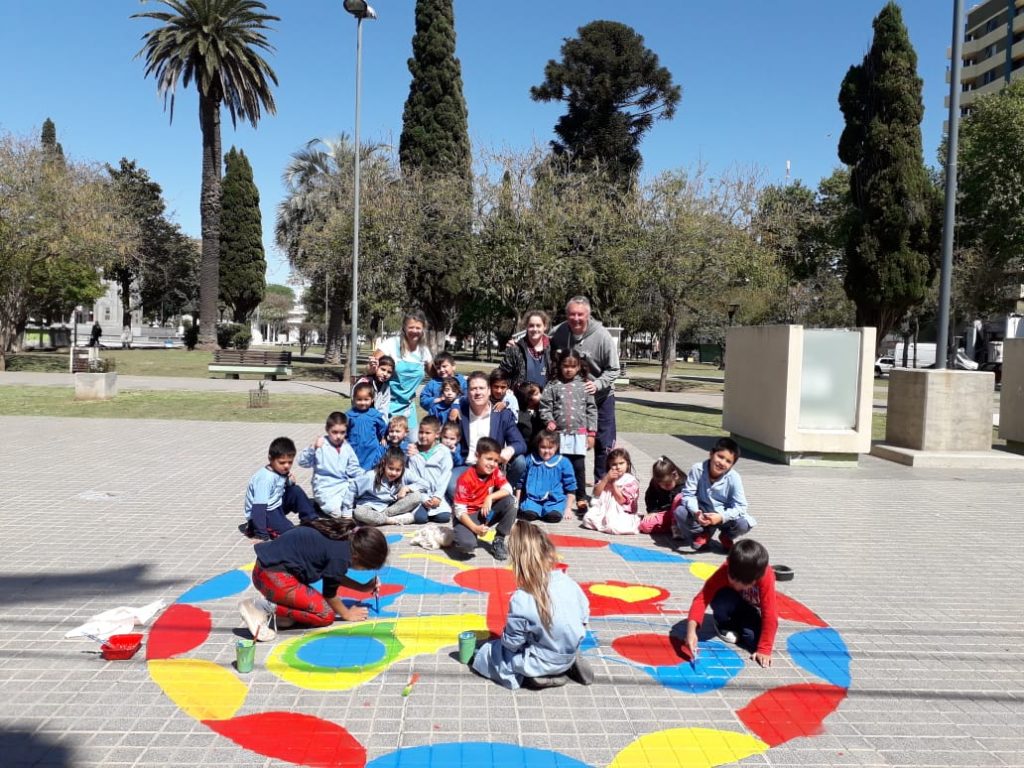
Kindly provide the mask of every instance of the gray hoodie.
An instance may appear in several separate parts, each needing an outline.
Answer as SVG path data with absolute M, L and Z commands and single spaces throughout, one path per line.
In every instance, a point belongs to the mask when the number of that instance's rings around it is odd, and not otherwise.
M 567 323 L 563 322 L 556 327 L 551 334 L 550 346 L 554 361 L 558 350 L 571 348 L 581 356 L 587 377 L 595 382 L 596 387 L 595 400 L 598 405 L 614 392 L 614 383 L 620 374 L 620 367 L 618 350 L 613 338 L 600 322 L 591 318 L 582 336 L 576 337 L 572 335 Z

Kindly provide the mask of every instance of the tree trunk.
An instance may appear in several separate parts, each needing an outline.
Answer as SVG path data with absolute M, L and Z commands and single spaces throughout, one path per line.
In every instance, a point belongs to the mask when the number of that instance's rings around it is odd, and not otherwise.
M 199 105 L 202 136 L 202 181 L 200 210 L 201 218 L 202 252 L 200 274 L 199 349 L 212 350 L 217 347 L 216 332 L 216 320 L 218 313 L 219 283 L 219 260 L 221 196 L 221 156 L 220 105 L 219 101 L 200 94 Z
M 118 270 L 117 277 L 121 294 L 122 306 L 122 310 L 121 327 L 123 328 L 131 325 L 131 315 L 130 304 L 131 298 L 130 294 L 131 284 L 131 273 L 127 270 Z
M 671 311 L 667 316 L 663 334 L 663 341 L 661 355 L 661 371 L 659 381 L 659 392 L 663 392 L 667 391 L 667 383 L 673 361 L 674 362 L 676 342 L 676 328 L 677 320 L 675 311 Z
M 339 292 L 332 292 L 329 297 L 328 318 L 325 343 L 324 364 L 337 365 L 341 363 L 341 341 L 343 332 L 344 310 L 344 296 Z

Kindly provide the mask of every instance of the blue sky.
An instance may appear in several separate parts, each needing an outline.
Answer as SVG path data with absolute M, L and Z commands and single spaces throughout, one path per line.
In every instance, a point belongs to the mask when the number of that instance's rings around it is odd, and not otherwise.
M 563 105 L 533 103 L 528 89 L 541 81 L 546 60 L 558 57 L 562 40 L 593 19 L 612 19 L 634 26 L 684 90 L 675 120 L 658 123 L 641 145 L 645 175 L 704 162 L 716 173 L 735 166 L 762 168 L 767 181 L 783 181 L 787 159 L 792 163 L 792 177 L 813 186 L 837 165 L 836 144 L 843 125 L 837 102 L 838 87 L 848 67 L 861 60 L 871 41 L 871 21 L 884 4 L 881 0 L 735 0 L 729 3 L 688 0 L 566 0 L 544 3 L 455 0 L 457 42 L 473 145 L 523 149 L 548 142 Z M 76 159 L 116 164 L 122 155 L 137 160 L 163 188 L 169 208 L 188 234 L 199 236 L 200 140 L 195 92 L 179 88 L 173 124 L 135 55 L 151 22 L 128 18 L 135 12 L 161 9 L 160 3 L 135 0 L 0 0 L 0 71 L 6 73 L 0 95 L 0 132 L 35 136 L 46 116 L 54 119 L 65 153 Z M 225 112 L 222 136 L 225 152 L 233 143 L 249 155 L 261 194 L 269 281 L 284 282 L 290 272 L 272 240 L 274 212 L 282 193 L 280 175 L 291 153 L 312 138 L 352 133 L 354 114 L 355 23 L 338 0 L 266 0 L 270 12 L 282 18 L 269 36 L 277 51 L 268 59 L 278 76 L 277 115 L 266 116 L 255 130 L 244 124 L 233 129 Z M 364 24 L 362 139 L 397 144 L 410 77 L 407 66 L 414 26 L 414 0 L 376 0 L 379 20 Z M 924 81 L 925 117 L 923 131 L 926 162 L 934 166 L 944 118 L 945 75 L 952 20 L 952 0 L 906 0 L 901 4 Z

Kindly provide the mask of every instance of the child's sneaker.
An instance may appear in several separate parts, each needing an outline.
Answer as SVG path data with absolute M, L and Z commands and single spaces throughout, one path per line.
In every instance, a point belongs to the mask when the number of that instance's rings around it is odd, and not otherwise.
M 575 657 L 575 661 L 573 665 L 567 673 L 568 677 L 580 684 L 586 686 L 593 684 L 595 677 L 594 672 L 588 660 L 586 659 L 577 652 Z
M 686 537 L 683 532 L 678 526 L 673 516 L 671 524 L 671 536 L 673 540 L 685 541 Z
M 264 610 L 267 603 L 263 598 L 258 599 L 262 605 L 257 605 L 257 599 L 250 598 L 241 601 L 238 606 L 241 616 L 255 641 L 271 641 L 275 639 L 277 633 L 270 625 L 274 618 L 274 611 Z
M 718 637 L 725 642 L 731 644 L 736 644 L 738 639 L 737 635 L 734 631 L 726 629 L 722 629 L 715 621 L 714 625 L 715 631 Z
M 734 542 L 732 538 L 723 532 L 720 532 L 719 537 L 719 542 L 724 552 L 728 553 L 732 549 Z
M 502 561 L 507 560 L 509 556 L 504 536 L 497 535 L 492 544 L 492 554 L 495 560 Z
M 708 543 L 708 537 L 702 534 L 693 536 L 691 542 L 691 546 L 694 551 L 699 551 L 705 548 Z
M 407 525 L 412 524 L 415 520 L 414 513 L 410 512 L 389 517 L 386 524 L 395 525 Z

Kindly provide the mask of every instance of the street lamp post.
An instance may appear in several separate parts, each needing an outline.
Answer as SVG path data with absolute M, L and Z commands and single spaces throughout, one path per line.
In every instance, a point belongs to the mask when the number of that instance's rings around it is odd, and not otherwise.
M 360 144 L 361 68 L 362 23 L 364 19 L 377 19 L 376 11 L 364 0 L 344 0 L 343 5 L 346 11 L 353 15 L 357 22 L 356 47 L 356 77 L 354 133 L 354 187 L 353 232 L 352 281 L 350 365 L 351 381 L 354 383 L 358 375 L 357 368 L 358 339 L 358 275 L 359 253 L 360 201 Z

